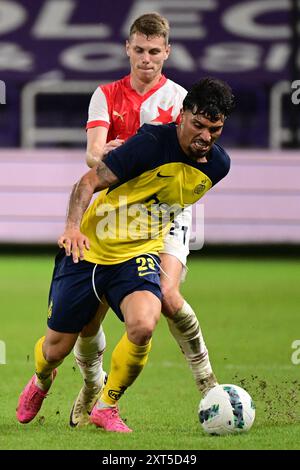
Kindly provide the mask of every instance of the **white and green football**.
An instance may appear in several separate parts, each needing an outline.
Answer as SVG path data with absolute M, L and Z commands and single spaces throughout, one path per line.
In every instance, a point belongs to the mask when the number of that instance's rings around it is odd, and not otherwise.
M 205 432 L 214 435 L 222 435 L 246 432 L 250 429 L 253 424 L 255 417 L 255 407 L 252 399 L 248 392 L 239 386 L 231 384 L 220 384 L 211 389 L 200 402 L 198 412 L 200 422 Z

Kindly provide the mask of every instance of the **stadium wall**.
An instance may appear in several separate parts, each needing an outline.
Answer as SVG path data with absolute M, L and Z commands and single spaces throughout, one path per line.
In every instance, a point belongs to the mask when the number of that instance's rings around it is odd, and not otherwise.
M 300 159 L 298 153 L 292 151 L 236 150 L 229 151 L 232 159 L 232 168 L 228 176 L 198 203 L 204 205 L 204 222 L 205 244 L 231 244 L 300 243 Z M 1 194 L 0 215 L 0 243 L 29 243 L 47 244 L 55 243 L 63 229 L 68 198 L 73 184 L 86 170 L 84 151 L 54 150 L 9 150 L 0 150 L 0 190 Z

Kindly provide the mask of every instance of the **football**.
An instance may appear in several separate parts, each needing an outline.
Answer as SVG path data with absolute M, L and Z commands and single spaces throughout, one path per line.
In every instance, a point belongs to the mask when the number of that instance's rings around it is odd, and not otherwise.
M 198 412 L 200 422 L 205 432 L 214 435 L 224 435 L 245 432 L 249 430 L 253 424 L 255 417 L 255 406 L 251 397 L 247 391 L 237 385 L 229 384 L 220 384 L 211 389 L 200 402 Z

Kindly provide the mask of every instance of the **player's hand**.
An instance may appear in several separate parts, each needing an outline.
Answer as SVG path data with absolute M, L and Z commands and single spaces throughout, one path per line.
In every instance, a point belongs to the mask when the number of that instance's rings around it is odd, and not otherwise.
M 105 144 L 103 148 L 103 156 L 107 155 L 109 152 L 117 148 L 123 144 L 125 140 L 116 138 L 116 139 L 110 141 Z
M 68 256 L 72 255 L 74 263 L 78 263 L 79 259 L 82 260 L 84 259 L 84 247 L 88 250 L 90 249 L 89 239 L 84 235 L 77 229 L 66 229 L 62 236 L 58 240 L 58 244 L 60 248 L 65 248 L 66 255 Z

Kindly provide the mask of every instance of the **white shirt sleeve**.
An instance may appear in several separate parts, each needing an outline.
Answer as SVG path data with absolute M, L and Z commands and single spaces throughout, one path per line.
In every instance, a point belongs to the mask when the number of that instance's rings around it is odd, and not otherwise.
M 93 94 L 90 101 L 88 112 L 88 118 L 87 127 L 91 127 L 102 126 L 109 127 L 110 123 L 110 119 L 108 111 L 108 106 L 106 97 L 104 93 L 100 87 L 98 87 Z

